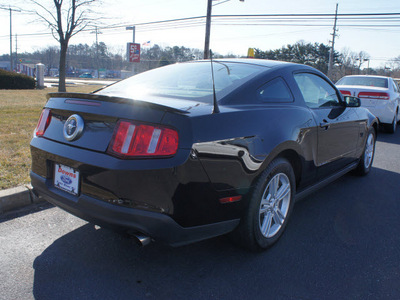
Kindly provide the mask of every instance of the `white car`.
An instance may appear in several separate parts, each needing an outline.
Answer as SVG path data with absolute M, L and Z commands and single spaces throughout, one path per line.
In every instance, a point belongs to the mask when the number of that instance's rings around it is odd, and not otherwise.
M 361 106 L 367 108 L 378 118 L 380 122 L 389 133 L 394 133 L 396 129 L 397 123 L 400 119 L 399 117 L 400 111 L 399 107 L 400 97 L 400 93 L 398 85 L 392 78 L 383 76 L 361 75 L 352 75 L 350 76 L 346 76 L 340 79 L 336 84 L 341 93 L 344 95 L 354 96 L 360 98 L 361 102 Z

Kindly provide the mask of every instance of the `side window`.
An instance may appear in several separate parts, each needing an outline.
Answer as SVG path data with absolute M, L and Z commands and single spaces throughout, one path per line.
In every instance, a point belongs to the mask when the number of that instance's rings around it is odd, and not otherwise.
M 335 90 L 327 81 L 320 77 L 316 75 L 309 73 L 300 73 L 294 75 L 295 80 L 302 94 L 304 99 L 307 106 L 311 108 L 335 107 L 340 106 L 340 102 Z
M 392 81 L 394 91 L 397 93 L 399 92 L 398 87 L 396 83 L 397 82 Z
M 287 85 L 283 79 L 279 77 L 276 78 L 263 85 L 257 92 L 259 98 L 264 102 L 293 102 L 293 98 L 292 94 Z

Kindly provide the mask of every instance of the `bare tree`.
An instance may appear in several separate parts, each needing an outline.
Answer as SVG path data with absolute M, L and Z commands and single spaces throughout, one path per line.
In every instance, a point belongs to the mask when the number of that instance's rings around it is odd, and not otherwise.
M 99 0 L 52 0 L 54 6 L 51 8 L 42 3 L 45 1 L 29 0 L 31 2 L 35 4 L 37 8 L 34 12 L 42 21 L 46 23 L 51 30 L 54 38 L 59 42 L 60 46 L 59 77 L 59 85 L 58 92 L 66 92 L 65 78 L 66 76 L 66 61 L 68 46 L 71 37 L 75 35 L 87 27 L 94 19 L 90 17 L 94 14 L 90 9 L 91 4 Z
M 369 59 L 369 54 L 363 51 L 359 52 L 359 53 L 351 51 L 347 48 L 344 48 L 340 53 L 339 59 L 339 63 L 341 76 L 350 75 L 356 73 L 360 74 L 360 69 L 362 64 Z
M 40 51 L 41 53 L 41 60 L 47 67 L 47 75 L 50 75 L 50 71 L 51 69 L 56 67 L 57 63 L 58 60 L 59 62 L 59 49 L 55 46 L 50 46 Z
M 397 69 L 400 69 L 400 55 L 398 56 L 397 57 L 393 59 L 395 65 Z
M 396 78 L 400 78 L 400 56 L 398 56 L 392 60 L 393 64 L 393 72 L 392 76 Z
M 369 54 L 363 51 L 360 51 L 357 55 L 356 60 L 358 63 L 358 71 L 359 75 L 361 71 L 361 66 L 364 62 L 369 60 L 370 58 Z

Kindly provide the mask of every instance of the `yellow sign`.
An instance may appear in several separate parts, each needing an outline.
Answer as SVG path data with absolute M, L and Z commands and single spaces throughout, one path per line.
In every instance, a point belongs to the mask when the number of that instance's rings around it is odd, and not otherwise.
M 248 49 L 248 53 L 247 57 L 250 58 L 254 58 L 254 48 L 250 48 Z

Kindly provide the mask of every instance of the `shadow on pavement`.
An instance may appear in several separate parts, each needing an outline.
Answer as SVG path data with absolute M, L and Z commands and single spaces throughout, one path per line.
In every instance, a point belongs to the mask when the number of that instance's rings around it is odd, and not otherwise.
M 0 216 L 0 223 L 6 222 L 15 218 L 17 218 L 21 217 L 48 209 L 54 207 L 53 205 L 46 201 L 45 201 L 38 203 L 29 205 L 18 210 L 8 212 L 1 215 Z
M 156 243 L 141 249 L 131 240 L 113 232 L 103 229 L 95 230 L 92 225 L 85 225 L 59 238 L 34 261 L 35 274 L 33 291 L 36 299 L 302 299 L 335 299 L 400 298 L 399 246 L 400 242 L 400 174 L 374 168 L 367 177 L 345 176 L 296 205 L 287 230 L 276 246 L 262 253 L 249 253 L 231 244 L 225 236 L 178 248 L 172 248 Z
M 377 141 L 380 142 L 390 143 L 393 144 L 400 145 L 400 125 L 398 125 L 398 127 L 395 133 L 394 134 L 388 133 L 381 131 L 378 132 L 378 136 Z

